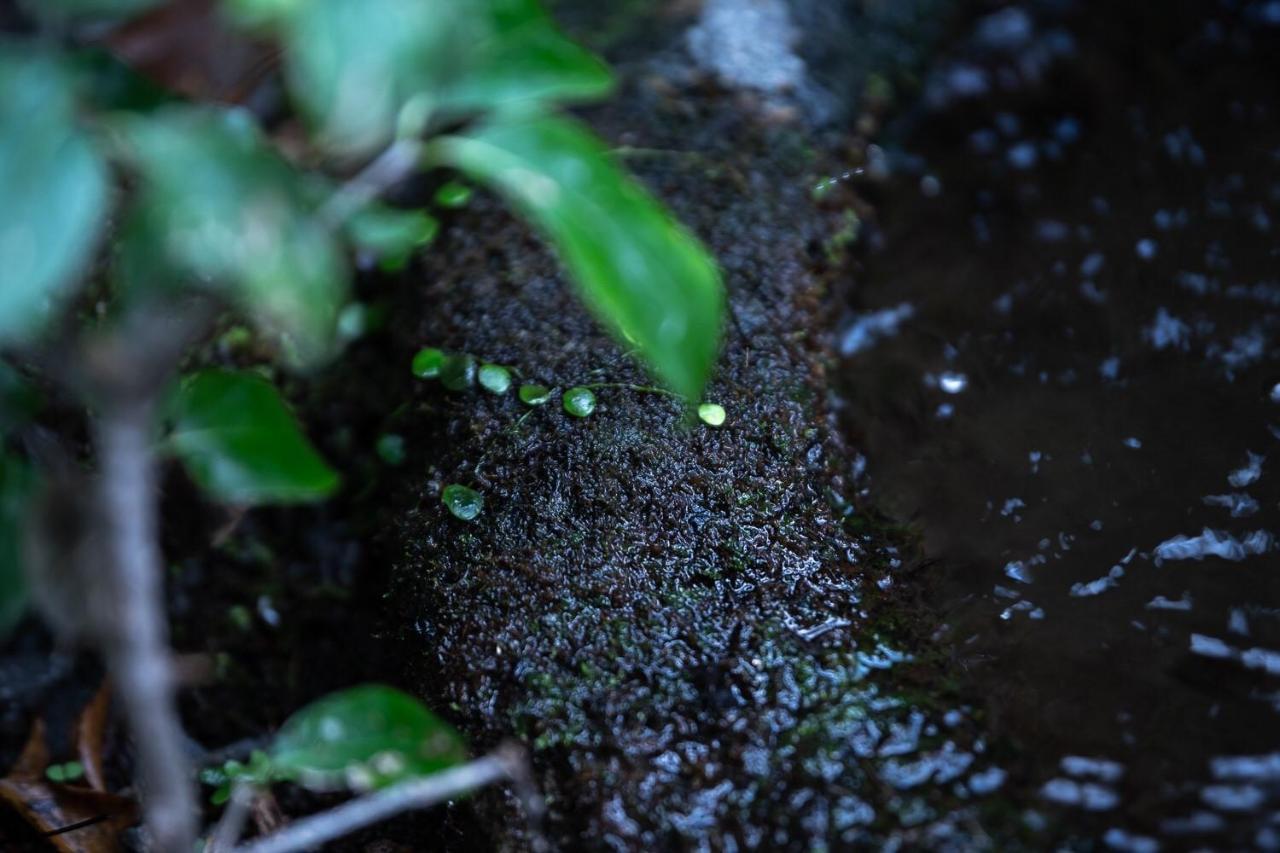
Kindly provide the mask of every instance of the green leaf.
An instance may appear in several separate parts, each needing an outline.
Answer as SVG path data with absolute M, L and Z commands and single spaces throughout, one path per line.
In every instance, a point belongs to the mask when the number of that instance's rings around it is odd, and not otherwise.
M 86 269 L 107 213 L 109 198 L 107 172 L 101 157 L 76 125 L 75 104 L 68 77 L 60 66 L 46 57 L 8 45 L 0 46 L 0 200 L 0 340 L 0 344 L 27 339 L 37 332 Z
M 724 298 L 718 270 L 702 246 L 675 223 L 665 209 L 614 164 L 599 141 L 586 129 L 564 117 L 500 117 L 468 134 L 442 137 L 434 145 L 439 158 L 498 189 L 544 232 L 557 249 L 589 307 L 615 333 L 638 348 L 642 356 L 667 384 L 690 400 L 697 399 L 708 377 L 718 350 Z
M 473 356 L 466 354 L 450 354 L 445 356 L 440 368 L 439 378 L 442 384 L 449 390 L 457 392 L 466 390 L 474 384 L 476 375 L 476 362 Z
M 487 363 L 480 366 L 477 376 L 479 384 L 489 392 L 500 395 L 508 391 L 512 383 L 511 373 L 509 369 L 500 365 Z
M 449 484 L 441 491 L 441 500 L 453 515 L 462 521 L 473 521 L 479 516 L 483 509 L 484 499 L 480 493 L 468 487 L 458 484 Z
M 536 0 L 457 0 L 453 2 L 414 0 L 312 0 L 304 3 L 285 0 L 236 0 L 232 10 L 242 6 L 240 17 L 255 23 L 274 19 L 280 23 L 286 48 L 285 65 L 293 96 L 316 123 L 324 144 L 343 153 L 366 154 L 389 143 L 408 115 L 425 120 L 433 109 L 454 115 L 543 102 L 578 101 L 602 97 L 612 89 L 612 75 L 599 59 L 560 34 Z M 414 126 L 405 130 L 414 134 L 423 128 Z
M 395 269 L 402 267 L 414 250 L 431 242 L 437 234 L 439 227 L 438 221 L 424 212 L 416 210 L 401 210 L 379 204 L 372 204 L 359 211 L 350 218 L 346 225 L 348 235 L 354 244 L 380 258 L 384 267 Z
M 483 10 L 485 17 L 484 37 L 475 42 L 465 69 L 439 97 L 443 105 L 455 111 L 482 111 L 536 103 L 579 102 L 605 97 L 613 88 L 613 78 L 607 66 L 593 54 L 562 35 L 536 0 L 473 0 L 471 5 Z
M 25 612 L 28 598 L 28 589 L 22 565 L 22 538 L 29 501 L 35 489 L 35 474 L 26 462 L 11 455 L 0 453 L 0 640 L 10 632 Z
M 450 181 L 440 186 L 434 195 L 435 203 L 441 207 L 450 208 L 459 208 L 465 206 L 470 200 L 474 192 L 470 187 L 455 181 Z
M 723 425 L 726 417 L 726 413 L 723 407 L 718 404 L 712 403 L 703 403 L 698 406 L 697 412 L 700 419 L 709 426 L 716 427 Z
M 382 685 L 365 685 L 330 694 L 296 713 L 282 726 L 272 751 L 272 761 L 276 774 L 313 789 L 328 790 L 343 787 L 365 790 L 379 788 L 410 778 L 424 776 L 461 763 L 467 758 L 464 741 L 451 727 L 405 693 Z
M 549 401 L 551 393 L 549 388 L 545 386 L 536 384 L 522 384 L 518 391 L 518 396 L 521 401 L 527 405 L 532 406 L 536 406 L 543 405 Z
M 168 411 L 173 427 L 167 442 L 200 486 L 224 501 L 245 504 L 311 501 L 327 497 L 338 486 L 338 474 L 325 463 L 300 430 L 299 425 L 273 385 L 254 373 L 207 369 L 184 377 L 170 402 Z
M 460 36 L 470 22 L 474 26 L 473 1 L 459 3 L 416 0 L 311 0 L 288 9 L 283 18 L 286 72 L 294 98 L 315 123 L 323 145 L 350 154 L 367 153 L 384 145 L 394 136 L 402 108 L 416 96 L 435 93 L 450 70 L 461 67 L 471 40 Z
M 562 406 L 567 413 L 576 417 L 584 418 L 590 416 L 596 408 L 596 396 L 589 388 L 578 386 L 566 390 L 562 397 Z
M 417 378 L 428 379 L 439 377 L 446 358 L 445 353 L 438 348 L 428 347 L 419 350 L 415 355 L 411 364 L 411 371 Z
M 258 324 L 282 336 L 288 357 L 305 364 L 329 355 L 338 312 L 344 301 L 348 272 L 334 235 L 314 217 L 313 188 L 270 148 L 245 112 L 173 106 L 150 115 L 120 119 L 119 125 L 124 153 L 144 177 L 141 193 L 121 236 L 117 270 L 127 292 L 195 283 L 229 292 Z

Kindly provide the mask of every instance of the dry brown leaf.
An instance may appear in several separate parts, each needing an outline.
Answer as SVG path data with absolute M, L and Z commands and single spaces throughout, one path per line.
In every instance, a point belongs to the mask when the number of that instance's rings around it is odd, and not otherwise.
M 108 683 L 104 681 L 94 697 L 77 718 L 75 730 L 75 746 L 78 759 L 84 770 L 84 778 L 89 787 L 104 793 L 107 789 L 104 770 L 104 752 L 110 700 L 110 689 Z
M 22 753 L 7 777 L 0 779 L 0 801 L 6 802 L 31 826 L 48 840 L 54 849 L 63 853 L 110 853 L 121 849 L 120 834 L 138 821 L 138 806 L 133 800 L 106 792 L 48 781 L 45 775 L 49 762 L 44 723 L 37 719 Z

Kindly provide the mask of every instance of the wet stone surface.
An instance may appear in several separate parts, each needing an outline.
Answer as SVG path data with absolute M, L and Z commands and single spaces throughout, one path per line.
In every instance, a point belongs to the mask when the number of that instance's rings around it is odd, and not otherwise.
M 1280 472 L 1275 471 L 1280 430 L 1280 9 L 1273 3 L 1019 4 L 981 21 L 931 78 L 932 108 L 888 146 L 895 175 L 877 193 L 882 219 L 842 336 L 843 419 L 851 442 L 866 454 L 862 494 L 921 530 L 931 564 L 925 580 L 943 626 L 937 637 L 956 648 L 964 685 L 981 691 L 991 739 L 1013 744 L 1031 808 L 1024 816 L 1059 837 L 1102 840 L 1114 849 L 1280 846 Z M 998 31 L 1042 64 L 1009 60 L 974 45 Z

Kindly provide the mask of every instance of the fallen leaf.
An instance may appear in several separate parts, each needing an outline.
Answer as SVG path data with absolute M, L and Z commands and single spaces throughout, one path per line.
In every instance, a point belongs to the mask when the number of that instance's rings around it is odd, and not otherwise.
M 75 733 L 75 744 L 77 757 L 84 769 L 84 780 L 91 789 L 102 792 L 107 791 L 103 766 L 103 756 L 110 703 L 110 689 L 105 681 L 93 698 L 80 714 L 76 722 Z
M 47 839 L 53 849 L 65 853 L 109 853 L 122 849 L 120 834 L 138 821 L 138 806 L 133 800 L 107 792 L 49 781 L 44 774 L 50 763 L 44 723 L 37 719 L 22 753 L 8 775 L 0 781 L 0 800 L 9 804 L 26 822 Z

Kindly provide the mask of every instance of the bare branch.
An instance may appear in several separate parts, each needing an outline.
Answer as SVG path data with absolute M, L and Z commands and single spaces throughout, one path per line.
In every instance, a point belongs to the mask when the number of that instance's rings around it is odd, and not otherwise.
M 525 760 L 523 750 L 513 745 L 506 745 L 472 762 L 423 778 L 400 783 L 392 787 L 354 799 L 333 809 L 296 821 L 280 831 L 236 848 L 235 853 L 287 853 L 312 848 L 403 812 L 436 804 L 466 792 L 499 781 L 523 778 Z

